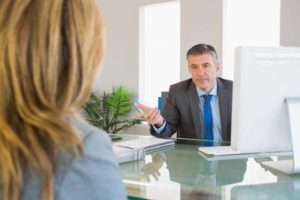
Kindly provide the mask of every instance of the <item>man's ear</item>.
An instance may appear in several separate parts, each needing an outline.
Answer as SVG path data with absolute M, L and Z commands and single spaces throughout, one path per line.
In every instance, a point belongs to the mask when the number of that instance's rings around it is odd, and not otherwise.
M 220 63 L 216 63 L 216 65 L 215 65 L 217 70 L 217 74 L 218 73 L 221 71 L 222 67 Z

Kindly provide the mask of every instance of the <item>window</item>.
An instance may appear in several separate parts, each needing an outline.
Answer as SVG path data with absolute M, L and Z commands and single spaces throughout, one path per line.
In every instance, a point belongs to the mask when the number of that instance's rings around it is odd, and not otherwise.
M 161 91 L 167 91 L 172 83 L 178 82 L 180 78 L 180 1 L 172 1 L 170 2 L 147 5 L 140 8 L 140 25 L 139 70 L 139 98 L 141 102 L 153 107 L 157 107 L 158 97 L 161 93 Z

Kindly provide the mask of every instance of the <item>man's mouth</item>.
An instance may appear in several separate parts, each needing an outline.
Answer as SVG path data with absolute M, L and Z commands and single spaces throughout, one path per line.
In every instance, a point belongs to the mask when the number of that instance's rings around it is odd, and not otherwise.
M 208 79 L 204 78 L 199 78 L 201 79 L 197 79 L 197 83 L 198 82 L 208 81 Z

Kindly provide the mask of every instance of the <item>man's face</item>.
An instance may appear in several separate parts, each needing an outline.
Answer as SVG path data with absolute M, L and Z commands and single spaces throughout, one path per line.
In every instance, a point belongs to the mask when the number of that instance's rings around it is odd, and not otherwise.
M 210 92 L 216 83 L 216 81 L 217 73 L 220 71 L 221 67 L 219 63 L 215 63 L 214 59 L 213 58 L 210 54 L 206 53 L 207 54 L 195 55 L 189 55 L 187 61 L 188 59 L 189 71 L 190 73 L 193 81 L 196 86 L 207 93 Z

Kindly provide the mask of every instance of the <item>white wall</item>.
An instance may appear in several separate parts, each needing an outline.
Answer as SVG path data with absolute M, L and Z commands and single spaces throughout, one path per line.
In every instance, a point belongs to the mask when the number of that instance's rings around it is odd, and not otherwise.
M 148 4 L 172 1 L 170 0 L 97 0 L 101 10 L 106 29 L 106 46 L 102 72 L 98 76 L 94 86 L 94 90 L 102 92 L 103 90 L 110 91 L 113 85 L 122 84 L 138 95 L 138 72 L 139 32 L 139 7 Z M 181 3 L 181 25 L 182 29 L 181 34 L 181 80 L 185 79 L 189 77 L 185 56 L 186 51 L 193 45 L 199 43 L 208 43 L 215 46 L 221 57 L 222 43 L 222 1 L 218 0 L 183 0 Z
M 97 0 L 101 11 L 105 27 L 106 38 L 105 39 L 106 45 L 105 50 L 104 61 L 102 65 L 102 69 L 100 75 L 98 75 L 94 85 L 94 90 L 102 92 L 103 90 L 110 91 L 113 85 L 122 84 L 136 92 L 138 84 L 138 20 L 139 16 L 138 13 L 136 1 L 122 0 Z
M 181 81 L 190 77 L 187 66 L 186 57 L 186 53 L 189 48 L 196 44 L 201 43 L 205 43 L 213 45 L 215 47 L 220 59 L 219 59 L 221 63 L 222 59 L 222 28 L 223 24 L 222 19 L 223 11 L 222 1 L 218 0 L 181 0 L 181 10 L 182 14 L 181 19 L 182 20 L 181 25 L 182 28 L 181 33 L 181 77 L 180 75 Z
M 165 2 L 172 0 L 97 0 L 103 16 L 106 30 L 106 41 L 105 58 L 103 64 L 103 68 L 94 85 L 94 90 L 102 92 L 103 90 L 110 91 L 113 85 L 122 84 L 138 95 L 138 74 L 139 32 L 139 7 L 147 4 Z M 216 49 L 222 62 L 222 30 L 223 24 L 222 20 L 223 10 L 223 0 L 181 0 L 181 66 L 180 79 L 183 80 L 189 77 L 185 55 L 186 51 L 193 45 L 199 43 L 208 43 L 213 45 Z M 298 22 L 300 18 L 300 0 L 282 0 L 281 33 L 281 45 L 300 46 L 300 23 Z
M 283 46 L 300 46 L 300 21 L 299 23 L 300 15 L 300 1 L 298 0 L 281 0 L 281 30 L 280 44 Z

